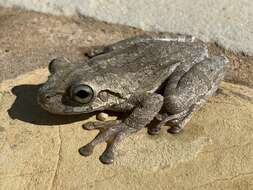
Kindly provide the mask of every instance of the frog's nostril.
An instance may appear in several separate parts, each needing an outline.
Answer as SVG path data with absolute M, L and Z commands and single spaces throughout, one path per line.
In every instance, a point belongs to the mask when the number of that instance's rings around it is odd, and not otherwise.
M 49 101 L 50 97 L 49 95 L 45 95 L 44 97 L 47 101 L 48 99 Z
M 50 95 L 42 93 L 39 93 L 37 98 L 39 103 L 42 104 L 47 104 L 45 103 L 49 102 L 50 98 Z

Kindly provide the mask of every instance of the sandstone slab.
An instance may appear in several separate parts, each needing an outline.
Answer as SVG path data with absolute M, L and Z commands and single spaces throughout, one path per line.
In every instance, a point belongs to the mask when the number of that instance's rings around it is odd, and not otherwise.
M 115 163 L 109 166 L 101 164 L 98 159 L 106 144 L 99 145 L 95 150 L 93 155 L 87 158 L 80 156 L 77 149 L 88 142 L 96 135 L 98 131 L 84 131 L 81 126 L 82 123 L 95 119 L 95 115 L 72 117 L 66 117 L 50 115 L 41 109 L 36 102 L 36 90 L 41 82 L 45 81 L 48 73 L 46 69 L 38 69 L 13 79 L 4 81 L 0 85 L 0 189 L 6 190 L 35 189 L 124 189 L 199 189 L 203 190 L 214 189 L 232 189 L 249 190 L 253 188 L 253 90 L 247 87 L 223 82 L 217 94 L 209 100 L 206 104 L 191 120 L 183 133 L 176 135 L 167 134 L 165 126 L 159 136 L 149 136 L 145 129 L 127 139 L 121 144 L 118 157 Z

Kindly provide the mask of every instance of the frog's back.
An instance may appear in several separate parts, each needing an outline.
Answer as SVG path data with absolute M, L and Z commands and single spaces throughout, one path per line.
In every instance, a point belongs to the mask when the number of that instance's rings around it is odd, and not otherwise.
M 197 41 L 193 46 L 193 42 L 164 41 L 158 40 L 152 41 L 144 41 L 137 44 L 134 44 L 129 47 L 125 49 L 114 50 L 111 52 L 100 55 L 93 58 L 89 61 L 89 65 L 98 72 L 111 79 L 117 80 L 118 84 L 123 85 L 126 91 L 133 91 L 133 88 L 142 91 L 147 91 L 152 92 L 156 90 L 168 77 L 178 65 L 184 62 L 188 61 L 193 62 L 201 53 L 205 54 L 204 49 L 205 49 L 204 45 L 201 41 Z M 195 47 L 195 51 L 191 50 Z

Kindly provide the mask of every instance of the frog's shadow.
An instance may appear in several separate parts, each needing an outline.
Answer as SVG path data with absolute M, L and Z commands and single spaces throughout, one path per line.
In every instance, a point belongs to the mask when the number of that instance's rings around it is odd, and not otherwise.
M 19 85 L 14 87 L 13 87 L 11 91 L 16 97 L 15 101 L 12 105 L 10 109 L 8 111 L 9 116 L 13 119 L 17 119 L 22 121 L 27 122 L 38 125 L 55 125 L 66 124 L 70 123 L 87 119 L 93 115 L 95 114 L 70 115 L 54 115 L 49 113 L 41 108 L 39 104 L 37 102 L 37 92 L 39 88 L 42 85 Z

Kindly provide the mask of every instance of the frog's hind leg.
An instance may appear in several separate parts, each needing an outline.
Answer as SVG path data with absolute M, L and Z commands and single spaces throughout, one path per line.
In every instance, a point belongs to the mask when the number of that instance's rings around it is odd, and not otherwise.
M 170 77 L 167 83 L 164 93 L 164 105 L 166 113 L 158 115 L 156 118 L 160 121 L 157 126 L 149 128 L 149 134 L 157 134 L 163 125 L 167 123 L 172 127 L 167 132 L 174 133 L 179 133 L 184 127 L 190 119 L 195 112 L 205 103 L 208 97 L 212 96 L 217 89 L 220 82 L 224 76 L 224 66 L 228 61 L 223 57 L 211 57 L 213 58 L 208 58 L 196 64 L 187 72 L 179 78 L 178 76 L 174 76 Z
M 196 112 L 205 102 L 202 98 L 201 102 L 198 103 L 200 104 L 193 105 L 190 109 L 173 115 L 170 115 L 167 113 L 157 116 L 160 121 L 157 125 L 152 127 L 149 129 L 149 133 L 152 135 L 154 135 L 158 134 L 163 126 L 167 123 L 172 127 L 168 129 L 169 134 L 170 133 L 175 134 L 180 132 L 188 122 L 191 118 L 194 112 Z
M 185 111 L 172 115 L 167 114 L 169 113 L 158 114 L 156 117 L 156 119 L 160 122 L 156 125 L 153 125 L 148 127 L 148 132 L 150 135 L 154 135 L 159 134 L 160 131 L 162 127 L 163 126 L 168 122 L 172 120 L 177 120 L 175 119 L 181 118 L 185 116 L 186 116 L 187 112 L 188 111 Z
M 189 109 L 185 114 L 177 118 L 169 120 L 165 123 L 161 122 L 161 124 L 165 125 L 167 122 L 171 127 L 172 128 L 168 129 L 168 132 L 174 134 L 178 133 L 182 130 L 191 118 L 192 117 L 194 112 L 197 112 L 206 101 L 206 99 L 201 99 L 201 100 L 191 107 Z M 208 97 L 207 95 L 206 97 Z
M 193 105 L 183 114 L 180 116 L 174 119 L 169 119 L 169 116 L 166 122 L 166 123 L 162 121 L 161 120 L 161 124 L 165 125 L 167 123 L 172 127 L 169 129 L 168 130 L 169 133 L 175 134 L 180 132 L 190 120 L 195 112 L 196 112 L 204 105 L 208 98 L 214 94 L 218 87 L 218 85 L 220 81 L 220 79 L 218 79 L 219 81 L 213 81 L 215 82 L 212 88 L 206 93 L 204 97 L 202 97 Z

